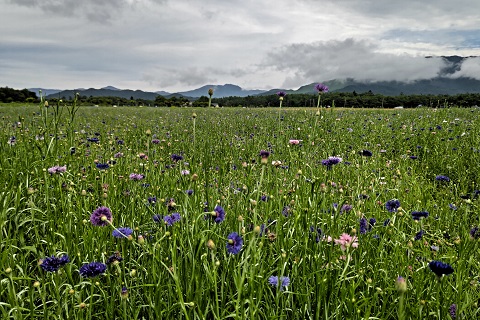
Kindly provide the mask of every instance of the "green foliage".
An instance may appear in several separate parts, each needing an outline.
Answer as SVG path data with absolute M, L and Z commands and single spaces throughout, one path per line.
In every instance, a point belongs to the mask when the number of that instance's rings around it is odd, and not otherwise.
M 31 103 L 39 101 L 35 93 L 29 91 L 28 89 L 18 90 L 7 87 L 0 87 L 0 101 L 1 103 L 24 102 Z
M 1 107 L 0 176 L 0 308 L 1 319 L 396 319 L 449 319 L 449 305 L 457 304 L 457 318 L 474 319 L 480 315 L 478 255 L 480 240 L 470 236 L 471 228 L 479 225 L 478 194 L 480 182 L 480 112 L 476 109 L 355 110 L 347 109 L 322 110 L 321 116 L 315 116 L 315 109 L 281 109 L 254 109 L 201 109 L 177 108 L 106 108 L 83 107 L 61 111 L 66 106 L 49 103 L 50 107 Z M 105 274 L 91 279 L 79 276 L 81 265 L 92 261 L 105 262 L 114 254 L 124 259 L 117 264 L 110 264 Z M 91 212 L 102 205 L 112 209 L 113 223 L 102 228 L 89 222 Z M 38 265 L 44 257 L 68 255 L 71 261 L 56 272 L 47 272 Z M 455 272 L 439 280 L 427 266 L 432 259 L 450 264 Z M 237 255 L 226 252 L 227 236 L 234 231 L 243 237 L 243 246 Z M 358 236 L 358 247 L 343 251 L 334 241 L 344 233 Z M 270 276 L 290 277 L 290 284 L 282 290 L 269 284 Z M 132 240 L 112 237 L 112 231 L 119 227 L 133 228 Z M 225 208 L 225 220 L 217 225 L 211 217 L 216 204 Z M 402 207 L 396 212 L 386 211 L 385 202 L 398 198 Z M 378 221 L 365 233 L 360 232 L 361 217 Z M 169 227 L 162 218 L 177 211 L 182 219 Z M 344 159 L 329 169 L 321 161 L 333 155 Z M 430 216 L 419 221 L 412 220 L 411 211 L 428 211 Z M 406 280 L 405 292 L 396 289 L 398 275 Z M 49 167 L 66 165 L 64 173 L 48 173 Z M 34 146 L 45 142 L 54 150 L 45 153 Z M 265 164 L 258 155 L 261 149 L 271 153 Z M 131 172 L 144 175 L 140 182 L 129 178 Z M 436 175 L 450 176 L 451 182 L 436 181 Z M 420 230 L 426 231 L 421 240 L 413 240 Z M 364 148 L 372 152 L 371 157 L 361 155 Z M 109 164 L 109 169 L 98 169 L 96 164 Z M 181 155 L 183 160 L 172 160 L 172 154 Z M 341 211 L 345 204 L 351 205 L 351 211 Z M 299 144 L 289 144 L 290 139 L 299 140 Z

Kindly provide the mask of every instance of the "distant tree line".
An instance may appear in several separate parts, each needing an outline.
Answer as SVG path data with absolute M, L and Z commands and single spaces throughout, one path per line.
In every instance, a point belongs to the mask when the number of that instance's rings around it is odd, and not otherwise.
M 359 93 L 353 92 L 349 93 L 329 92 L 321 95 L 321 106 L 326 107 L 363 108 L 389 108 L 402 107 L 406 108 L 427 107 L 471 107 L 480 105 L 480 94 L 434 95 L 410 95 L 386 96 L 371 92 Z M 193 101 L 181 96 L 172 96 L 168 98 L 160 95 L 154 100 L 136 99 L 132 97 L 129 99 L 117 97 L 90 97 L 79 95 L 77 99 L 77 105 L 123 106 L 190 107 L 208 107 L 208 96 L 203 96 Z M 212 105 L 223 107 L 239 107 L 258 108 L 275 107 L 279 106 L 278 95 L 258 95 L 257 96 L 212 98 Z M 26 89 L 17 90 L 6 87 L 0 89 L 0 102 L 5 103 L 15 102 L 38 103 L 39 99 L 36 94 Z M 287 94 L 282 103 L 283 108 L 317 107 L 318 94 Z M 72 98 L 61 97 L 48 99 L 49 103 L 53 105 L 60 102 L 68 105 L 74 103 Z
M 19 102 L 24 102 L 29 103 L 38 102 L 38 99 L 35 93 L 28 90 L 29 89 L 18 90 L 7 87 L 0 87 L 0 102 L 4 103 Z

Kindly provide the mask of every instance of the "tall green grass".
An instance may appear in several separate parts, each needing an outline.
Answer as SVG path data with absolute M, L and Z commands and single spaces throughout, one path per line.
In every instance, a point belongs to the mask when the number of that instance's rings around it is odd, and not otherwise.
M 260 110 L 238 109 L 80 108 L 72 118 L 66 110 L 40 107 L 1 107 L 0 175 L 3 188 L 0 193 L 0 312 L 3 319 L 394 319 L 448 319 L 450 305 L 457 305 L 457 318 L 474 319 L 479 317 L 479 239 L 471 239 L 470 229 L 480 225 L 478 209 L 480 129 L 478 109 L 364 110 L 335 109 L 316 116 L 316 110 L 282 110 L 280 119 L 277 109 Z M 79 268 L 90 261 L 105 262 L 116 251 L 123 259 L 118 265 L 110 265 L 104 274 L 94 278 L 80 277 Z M 89 215 L 101 205 L 112 209 L 114 226 L 98 227 L 90 224 Z M 47 256 L 68 254 L 71 261 L 54 273 L 44 271 L 38 264 Z M 434 259 L 451 265 L 455 272 L 439 280 L 427 265 Z M 327 237 L 337 240 L 342 233 L 358 236 L 358 247 L 344 251 Z M 244 240 L 240 254 L 229 254 L 226 248 L 229 233 L 238 232 Z M 154 222 L 153 215 L 163 216 L 178 211 L 182 219 L 171 226 Z M 133 240 L 113 238 L 114 227 L 133 228 Z M 270 276 L 289 277 L 291 283 L 282 290 L 268 282 Z M 210 216 L 217 204 L 226 210 L 225 220 L 217 225 Z M 360 234 L 360 217 L 377 219 L 370 231 Z M 343 162 L 329 169 L 320 162 L 330 156 L 343 157 Z M 397 198 L 402 204 L 398 212 L 387 212 L 385 202 Z M 428 218 L 414 222 L 411 211 L 429 211 Z M 406 293 L 397 292 L 396 282 L 399 275 L 406 279 Z M 66 173 L 48 174 L 48 167 L 67 165 Z M 271 153 L 266 164 L 261 162 L 260 149 Z M 145 175 L 142 181 L 129 180 L 131 172 Z M 97 170 L 96 163 L 110 163 L 107 170 Z M 450 182 L 436 181 L 437 174 L 450 177 Z M 166 203 L 173 197 L 176 206 L 170 212 Z M 173 162 L 171 154 L 182 155 L 184 160 Z M 344 204 L 352 205 L 349 212 L 340 212 Z M 302 140 L 299 145 L 289 145 L 289 139 Z M 363 149 L 373 152 L 371 157 L 361 156 Z M 413 239 L 421 229 L 425 232 L 420 240 Z M 125 286 L 129 294 L 120 295 Z

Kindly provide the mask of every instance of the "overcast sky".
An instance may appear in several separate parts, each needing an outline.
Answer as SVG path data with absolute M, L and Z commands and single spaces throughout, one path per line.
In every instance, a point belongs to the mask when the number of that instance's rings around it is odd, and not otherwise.
M 349 77 L 361 80 L 395 80 L 408 81 L 436 76 L 444 65 L 443 59 L 427 59 L 423 57 L 445 55 L 480 56 L 480 0 L 438 0 L 432 1 L 402 0 L 175 0 L 0 0 L 0 85 L 21 89 L 35 87 L 65 89 L 113 86 L 124 89 L 173 92 L 190 90 L 203 85 L 233 83 L 247 89 L 296 88 L 305 84 Z M 454 76 L 466 76 L 480 78 L 480 58 L 470 58 Z

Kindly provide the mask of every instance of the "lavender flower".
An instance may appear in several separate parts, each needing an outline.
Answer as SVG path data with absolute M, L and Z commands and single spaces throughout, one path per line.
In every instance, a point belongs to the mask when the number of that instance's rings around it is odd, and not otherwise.
M 452 319 L 455 319 L 457 315 L 457 306 L 456 304 L 452 304 L 449 308 L 449 313 Z
M 54 166 L 47 169 L 49 170 L 47 170 L 49 174 L 63 173 L 66 172 L 66 165 L 62 166 Z
M 274 287 L 277 288 L 279 287 L 282 292 L 290 283 L 290 278 L 288 277 L 282 276 L 280 277 L 276 276 L 272 276 L 268 278 L 268 283 Z
M 135 173 L 131 173 L 129 176 L 130 180 L 137 181 L 144 179 L 144 175 Z
M 319 94 L 328 92 L 329 90 L 328 86 L 325 85 L 321 83 L 319 83 L 315 85 L 315 89 Z
M 133 232 L 133 230 L 127 227 L 120 227 L 118 228 L 113 230 L 112 235 L 116 238 L 129 238 Z
M 360 220 L 360 234 L 366 234 L 367 232 L 368 223 L 366 218 L 362 217 Z
M 171 226 L 175 223 L 181 220 L 181 217 L 179 213 L 173 213 L 170 215 L 166 216 L 163 218 L 164 222 L 167 226 Z
M 80 267 L 79 272 L 81 276 L 86 278 L 90 278 L 98 276 L 102 274 L 106 271 L 107 267 L 105 264 L 98 262 L 91 262 L 86 264 L 85 264 Z
M 348 204 L 343 204 L 340 210 L 340 213 L 346 213 L 352 210 L 352 205 Z
M 65 265 L 70 261 L 69 257 L 66 254 L 59 258 L 53 255 L 51 257 L 47 257 L 41 260 L 41 262 L 40 267 L 44 270 L 48 272 L 55 272 L 59 270 L 59 268 Z
M 217 205 L 214 210 L 211 214 L 211 215 L 214 219 L 215 223 L 219 224 L 220 223 L 224 221 L 225 217 L 225 211 L 223 207 Z
M 105 226 L 112 222 L 113 218 L 112 213 L 109 208 L 102 206 L 93 211 L 90 217 L 90 220 L 93 225 L 98 226 Z
M 227 239 L 228 239 L 226 244 L 227 252 L 231 254 L 238 254 L 240 251 L 243 245 L 243 240 L 239 234 L 235 232 L 233 232 L 228 235 Z
M 331 169 L 332 166 L 337 164 L 343 161 L 343 159 L 339 157 L 331 156 L 332 157 L 328 157 L 328 158 L 321 161 L 322 165 L 327 166 L 327 169 Z
M 287 95 L 285 91 L 279 91 L 275 94 L 277 94 L 277 97 L 278 95 L 280 99 L 282 99 Z

